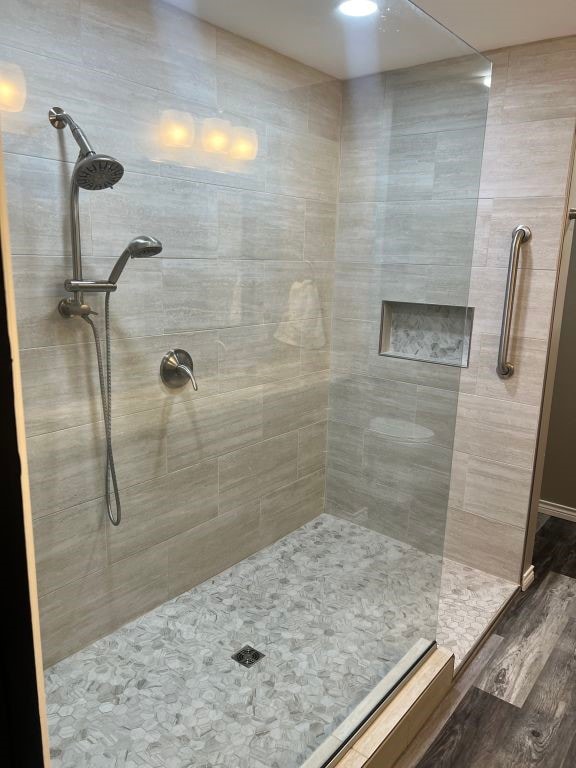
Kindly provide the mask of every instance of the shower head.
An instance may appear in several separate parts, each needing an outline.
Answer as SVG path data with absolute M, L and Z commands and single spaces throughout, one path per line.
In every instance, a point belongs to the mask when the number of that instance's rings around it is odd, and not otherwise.
M 133 239 L 124 251 L 116 263 L 108 279 L 108 282 L 115 285 L 122 273 L 127 263 L 130 258 L 139 258 L 150 257 L 159 254 L 162 250 L 162 245 L 160 241 L 153 237 L 143 235 Z
M 124 172 L 123 165 L 110 156 L 96 154 L 83 131 L 72 118 L 60 107 L 52 107 L 49 111 L 49 120 L 53 127 L 61 129 L 69 127 L 80 149 L 80 156 L 75 167 L 73 177 L 73 183 L 86 190 L 97 190 L 110 188 L 122 178 Z
M 86 190 L 99 190 L 107 188 L 111 188 L 122 178 L 124 171 L 122 164 L 118 161 L 110 156 L 98 154 L 91 154 L 77 161 L 74 171 L 74 178 L 78 186 Z

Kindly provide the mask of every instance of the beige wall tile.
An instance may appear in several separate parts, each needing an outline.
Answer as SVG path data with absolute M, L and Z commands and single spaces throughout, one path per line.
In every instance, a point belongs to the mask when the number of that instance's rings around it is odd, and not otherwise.
M 559 246 L 564 226 L 564 198 L 542 198 L 530 199 L 497 199 L 493 201 L 489 225 L 489 240 L 486 265 L 490 267 L 508 268 L 512 233 L 515 227 L 521 224 L 529 226 L 532 232 L 532 238 L 521 247 L 521 266 L 526 269 L 547 269 L 556 270 L 559 257 Z
M 473 261 L 473 266 L 478 267 L 486 266 L 490 241 L 493 201 L 490 199 L 479 199 L 477 202 L 477 215 L 475 229 Z
M 466 484 L 466 479 L 467 469 L 470 458 L 469 454 L 454 450 L 452 460 L 449 496 L 449 502 L 450 506 L 460 509 L 464 509 L 464 503 Z
M 36 256 L 13 254 L 12 263 L 15 293 L 17 298 L 16 308 L 20 349 L 67 344 L 90 343 L 92 335 L 89 326 L 84 323 L 72 323 L 60 316 L 57 308 L 59 302 L 65 295 L 63 288 L 64 282 L 70 271 L 69 261 L 66 257 Z M 30 280 L 30 274 L 35 274 L 35 280 Z
M 266 495 L 261 500 L 261 517 L 260 528 L 262 539 L 266 545 L 295 530 L 321 514 L 324 504 L 324 485 L 325 479 L 323 471 L 319 471 L 301 478 L 287 486 Z
M 508 75 L 508 68 L 510 53 L 508 49 L 502 50 L 486 54 L 492 63 L 491 81 L 489 99 L 487 121 L 490 125 L 502 122 L 502 118 Z
M 145 85 L 214 107 L 217 103 L 217 83 L 213 64 L 200 57 L 192 38 L 187 45 L 177 45 L 168 32 L 152 32 L 152 37 L 137 27 L 113 25 L 107 17 L 104 22 L 84 17 L 82 21 L 82 62 L 87 67 Z M 158 45 L 152 45 L 150 41 L 159 36 Z M 181 33 L 178 37 L 181 42 L 183 38 Z M 207 40 L 208 47 L 212 41 Z
M 103 499 L 97 499 L 45 516 L 35 521 L 34 532 L 39 595 L 43 595 L 104 568 L 107 561 L 106 536 L 106 507 Z
M 480 353 L 475 394 L 505 400 L 511 400 L 536 406 L 540 405 L 548 348 L 547 339 L 514 338 L 511 340 L 510 357 L 515 369 L 513 378 L 501 379 L 496 372 L 496 363 L 500 338 L 492 335 L 482 335 L 480 341 Z
M 53 257 L 71 253 L 68 208 L 68 194 L 72 165 L 38 158 L 6 153 L 4 158 L 6 178 L 8 209 L 10 224 L 11 248 L 13 254 L 42 255 Z M 83 234 L 82 243 L 84 252 L 89 255 L 91 251 L 90 227 L 91 221 L 87 207 L 83 205 L 81 213 L 81 230 Z M 29 226 L 30 219 L 35 222 L 34 228 Z M 21 215 L 26 210 L 27 216 Z
M 454 447 L 458 451 L 516 466 L 531 469 L 533 460 L 539 416 L 539 408 L 531 405 L 465 394 L 461 394 L 459 400 Z
M 429 387 L 417 386 L 417 405 L 415 417 L 415 426 L 414 435 L 422 440 L 451 449 L 453 444 L 458 399 L 457 392 Z
M 373 478 L 353 468 L 349 472 L 342 469 L 328 468 L 326 487 L 327 511 L 330 513 L 398 540 L 407 541 L 410 509 L 410 494 L 400 488 L 391 487 L 378 482 Z
M 362 469 L 363 464 L 364 442 L 365 429 L 361 427 L 355 427 L 343 421 L 338 421 L 332 418 L 328 423 L 327 448 L 327 461 L 331 469 L 339 470 L 353 474 L 359 473 Z
M 275 490 L 283 487 L 296 480 L 297 474 L 298 432 L 292 432 L 233 452 L 219 458 L 219 505 L 221 514 L 232 511 L 237 505 L 258 499 Z
M 331 379 L 330 396 L 330 417 L 332 421 L 340 421 L 362 429 L 391 436 L 410 439 L 414 436 L 417 402 L 417 387 L 403 382 L 357 376 L 332 375 Z
M 195 57 L 211 61 L 216 56 L 216 28 L 192 15 L 164 3 L 116 3 L 112 0 L 82 0 L 82 14 L 84 18 L 132 31 L 137 38 L 159 49 L 156 54 L 174 58 L 179 54 L 191 54 Z
M 305 201 L 290 197 L 237 190 L 219 190 L 218 195 L 218 258 L 242 259 L 285 260 L 303 259 L 306 207 Z
M 38 517 L 102 496 L 104 477 L 104 428 L 101 422 L 30 437 L 28 443 L 33 513 Z M 116 464 L 119 486 L 126 487 L 166 473 L 166 446 L 164 416 L 160 410 L 139 413 L 113 419 L 113 430 Z
M 334 264 L 330 262 L 284 261 L 282 262 L 267 262 L 264 269 L 264 280 L 263 293 L 265 321 L 277 323 L 303 320 L 323 316 L 327 322 L 323 324 L 323 329 L 329 322 L 332 306 Z M 302 296 L 294 298 L 291 290 L 298 287 L 295 283 L 311 284 L 316 293 L 306 297 L 304 301 Z M 313 344 L 320 345 L 323 339 L 307 339 L 304 333 L 304 325 L 300 324 L 303 334 L 301 341 L 302 348 L 308 348 Z
M 521 47 L 511 50 L 503 114 L 505 122 L 513 123 L 567 117 L 576 118 L 576 79 L 574 75 L 576 64 L 576 46 L 568 48 L 560 47 L 548 52 L 532 50 Z
M 333 80 L 308 87 L 308 128 L 311 133 L 334 141 L 339 141 L 340 137 L 341 114 L 342 110 L 342 81 Z
M 164 332 L 171 333 L 186 331 L 208 330 L 245 325 L 255 325 L 264 321 L 264 298 L 263 293 L 264 267 L 260 262 L 196 260 L 177 260 L 167 259 L 162 261 L 162 268 L 164 316 Z
M 574 135 L 574 122 L 571 118 L 516 124 L 492 124 L 487 127 L 480 192 L 480 197 L 552 197 L 565 195 L 568 176 L 568 163 Z
M 298 432 L 298 476 L 301 477 L 324 469 L 326 464 L 327 428 L 327 421 L 323 421 L 301 428 Z
M 324 371 L 269 385 L 263 389 L 263 422 L 264 438 L 272 437 L 325 420 L 328 406 L 329 377 L 327 372 Z
M 129 488 L 122 495 L 122 524 L 118 527 L 108 526 L 108 546 L 110 561 L 114 562 L 178 535 L 217 516 L 218 512 L 218 466 L 216 458 Z
M 555 288 L 556 274 L 553 270 L 529 269 L 518 269 L 512 331 L 512 336 L 539 339 L 548 339 Z M 479 268 L 472 271 L 469 300 L 469 305 L 475 308 L 474 321 L 474 333 L 499 335 L 500 331 L 507 277 L 507 269 Z
M 163 242 L 162 261 L 177 258 L 206 258 L 215 257 L 218 242 L 217 193 L 211 186 L 179 180 L 127 173 L 113 191 L 90 196 L 90 206 L 94 254 L 100 256 L 119 255 L 132 235 L 127 234 L 126 243 L 119 241 L 118 232 L 152 234 Z
M 386 436 L 372 432 L 367 432 L 364 441 L 364 467 L 378 482 L 407 491 L 418 486 L 421 482 L 418 472 L 423 477 L 427 470 L 449 477 L 451 461 L 451 450 L 437 445 L 412 441 L 404 441 L 390 438 Z
M 239 75 L 226 68 L 220 68 L 218 74 L 218 100 L 221 108 L 232 113 L 249 115 L 253 118 L 279 127 L 304 134 L 308 133 L 309 91 L 306 86 L 295 86 L 291 88 L 280 87 L 271 83 L 265 83 L 243 75 Z
M 275 127 L 268 127 L 268 163 L 266 171 L 266 192 L 295 196 L 325 202 L 332 202 L 336 200 L 339 160 L 339 143 L 308 135 L 300 135 Z
M 526 524 L 529 502 L 531 482 L 531 468 L 519 468 L 470 455 L 466 468 L 465 488 L 463 509 L 472 514 L 478 515 L 524 529 Z
M 486 119 L 489 91 L 484 84 L 484 74 L 479 70 L 477 57 L 470 56 L 468 65 L 457 69 L 448 67 L 442 75 L 438 70 L 434 76 L 417 67 L 386 74 L 386 108 L 392 111 L 391 125 L 394 131 L 400 133 L 426 133 L 455 130 L 464 128 L 477 127 L 483 128 Z
M 102 493 L 105 469 L 103 425 L 101 421 L 95 425 L 87 425 L 31 437 L 28 440 L 28 455 L 32 504 L 32 510 L 35 518 L 100 497 Z
M 262 390 L 259 386 L 230 394 L 191 401 L 171 407 L 167 413 L 167 453 L 168 471 L 172 472 L 190 466 L 206 459 L 227 453 L 260 440 L 263 438 Z
M 265 325 L 251 326 L 219 331 L 218 338 L 220 343 L 218 352 L 219 386 L 222 392 L 293 378 L 300 373 L 300 346 L 284 342 L 285 338 L 300 338 L 300 324 L 291 322 Z
M 450 507 L 448 514 L 445 547 L 445 556 L 449 558 L 486 572 L 496 575 L 515 583 L 519 583 L 524 543 L 524 530 Z
M 30 436 L 102 420 L 102 409 L 98 379 L 98 372 L 96 358 L 96 349 L 94 344 L 70 344 L 65 346 L 23 350 L 21 356 L 26 425 L 26 434 Z
M 19 0 L 8 0 L 3 7 L 3 20 L 0 39 L 3 43 L 20 47 L 26 50 L 36 51 L 73 62 L 80 58 L 80 0 L 65 0 L 57 5 L 40 0 L 35 0 L 23 6 Z
M 335 257 L 337 216 L 337 205 L 330 203 L 319 203 L 315 201 L 307 200 L 306 205 L 305 239 L 304 248 L 304 259 L 310 261 L 333 261 Z

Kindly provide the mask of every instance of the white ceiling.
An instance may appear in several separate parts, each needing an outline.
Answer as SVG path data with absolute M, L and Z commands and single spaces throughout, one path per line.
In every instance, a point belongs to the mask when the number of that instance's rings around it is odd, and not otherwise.
M 502 47 L 557 37 L 576 35 L 576 0 L 418 0 L 418 5 L 478 50 L 487 51 Z
M 361 19 L 346 17 L 336 11 L 339 0 L 167 0 L 173 4 L 213 24 L 261 44 L 336 77 L 344 79 L 461 55 L 470 51 L 461 41 L 429 17 L 428 13 L 477 49 L 483 50 L 550 37 L 576 34 L 576 0 L 418 0 L 421 10 L 405 0 L 378 0 L 381 6 L 381 14 Z

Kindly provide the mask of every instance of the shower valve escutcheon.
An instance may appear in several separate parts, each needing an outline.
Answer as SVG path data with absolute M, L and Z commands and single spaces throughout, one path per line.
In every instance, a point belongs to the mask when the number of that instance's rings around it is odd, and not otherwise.
M 180 388 L 184 386 L 190 381 L 195 391 L 198 391 L 198 385 L 195 379 L 193 361 L 189 353 L 181 349 L 175 349 L 169 351 L 163 358 L 161 363 L 160 370 L 161 379 L 165 385 L 171 388 Z

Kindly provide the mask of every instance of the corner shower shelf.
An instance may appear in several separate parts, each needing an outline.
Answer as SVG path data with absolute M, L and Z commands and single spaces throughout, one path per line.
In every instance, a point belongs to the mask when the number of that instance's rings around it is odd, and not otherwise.
M 431 304 L 382 301 L 382 312 L 379 355 L 465 368 L 469 366 L 470 343 L 475 309 L 471 307 Z

